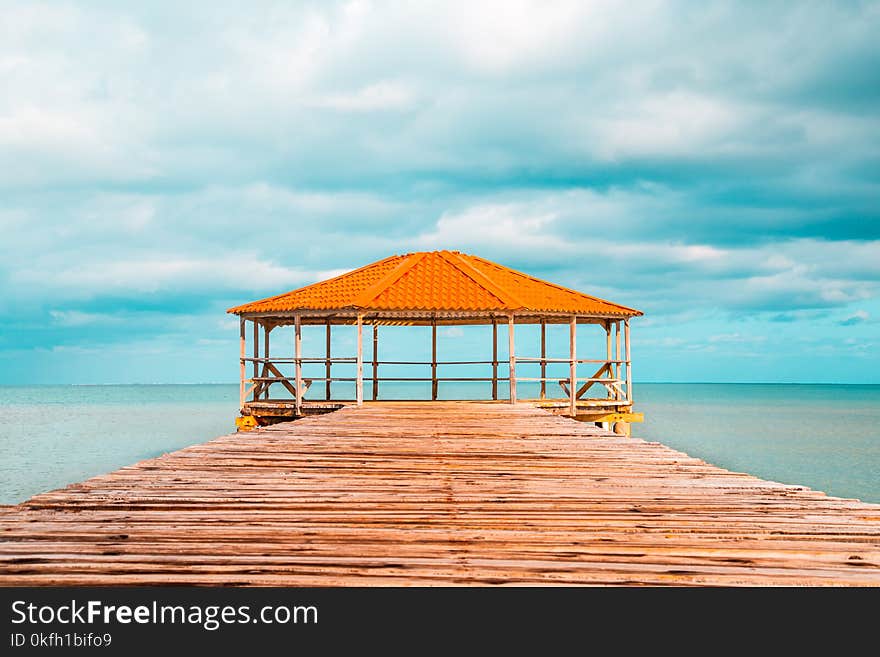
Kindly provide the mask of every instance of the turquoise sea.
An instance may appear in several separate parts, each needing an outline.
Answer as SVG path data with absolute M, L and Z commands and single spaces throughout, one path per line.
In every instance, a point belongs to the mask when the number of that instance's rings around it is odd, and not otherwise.
M 642 384 L 634 385 L 636 408 L 646 414 L 646 423 L 634 426 L 634 436 L 658 441 L 726 468 L 747 472 L 770 480 L 802 484 L 840 496 L 880 503 L 880 385 L 697 384 Z M 0 504 L 18 503 L 32 495 L 233 431 L 238 395 L 238 385 L 112 385 L 104 386 L 0 386 Z M 404 398 L 422 394 L 425 390 L 387 383 L 382 396 Z M 446 396 L 458 398 L 474 397 L 481 390 L 458 387 Z M 522 384 L 520 396 L 528 396 L 527 384 Z

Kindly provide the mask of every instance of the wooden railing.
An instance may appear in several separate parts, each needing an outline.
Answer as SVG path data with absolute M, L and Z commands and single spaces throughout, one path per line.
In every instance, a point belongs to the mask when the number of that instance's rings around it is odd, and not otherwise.
M 498 399 L 497 383 L 510 381 L 510 377 L 498 375 L 497 369 L 499 365 L 509 365 L 509 360 L 491 360 L 463 361 L 365 361 L 364 365 L 372 366 L 373 375 L 362 376 L 359 380 L 372 383 L 372 399 L 378 400 L 379 382 L 419 382 L 432 384 L 432 399 L 437 400 L 439 384 L 445 382 L 492 382 L 492 399 Z M 357 359 L 353 357 L 280 358 L 244 357 L 240 359 L 243 366 L 250 364 L 261 374 L 244 379 L 251 386 L 243 389 L 241 401 L 242 406 L 250 395 L 253 401 L 269 398 L 270 387 L 278 383 L 288 391 L 293 399 L 297 398 L 296 377 L 283 375 L 278 365 L 291 365 L 322 364 L 327 367 L 325 376 L 301 376 L 304 397 L 310 386 L 317 382 L 331 383 L 335 382 L 358 383 L 358 376 L 328 376 L 332 364 L 357 364 Z M 570 386 L 573 379 L 575 385 L 582 384 L 576 391 L 575 399 L 583 399 L 586 392 L 596 385 L 605 387 L 609 400 L 629 400 L 625 378 L 613 375 L 622 367 L 629 367 L 629 361 L 617 360 L 576 359 L 575 364 L 600 364 L 599 368 L 591 377 L 527 377 L 514 374 L 514 384 L 521 382 L 541 382 L 541 399 L 545 398 L 546 382 L 558 383 L 566 399 L 571 396 Z M 437 372 L 438 366 L 460 366 L 465 365 L 493 365 L 493 376 L 440 376 Z M 378 376 L 379 366 L 416 366 L 431 367 L 432 376 Z M 547 364 L 572 364 L 569 358 L 514 357 L 516 362 L 541 364 L 543 372 Z M 325 394 L 326 399 L 331 400 L 330 394 Z M 329 386 L 324 389 L 329 393 Z
M 378 399 L 379 382 L 432 382 L 431 400 L 437 400 L 439 382 L 492 382 L 492 400 L 498 399 L 498 382 L 508 381 L 510 403 L 517 402 L 517 382 L 540 382 L 540 399 L 547 398 L 547 381 L 556 381 L 567 395 L 570 415 L 576 416 L 578 403 L 595 384 L 605 386 L 607 397 L 620 405 L 632 405 L 632 380 L 629 320 L 604 321 L 606 339 L 605 360 L 578 359 L 576 353 L 578 316 L 569 317 L 569 358 L 548 358 L 546 354 L 546 323 L 541 321 L 541 349 L 539 357 L 516 357 L 514 341 L 515 316 L 512 312 L 507 318 L 508 360 L 501 361 L 498 351 L 498 322 L 492 317 L 492 359 L 480 361 L 437 361 L 437 320 L 431 322 L 431 361 L 379 361 L 378 356 L 378 323 L 372 322 L 372 358 L 365 358 L 363 336 L 364 314 L 356 317 L 357 357 L 331 357 L 331 319 L 326 320 L 325 353 L 324 357 L 302 358 L 302 316 L 294 313 L 295 343 L 294 356 L 290 358 L 270 358 L 269 342 L 272 325 L 253 319 L 253 357 L 246 357 L 246 318 L 240 319 L 240 400 L 243 407 L 248 396 L 252 395 L 253 400 L 267 399 L 271 385 L 281 384 L 295 400 L 296 412 L 300 414 L 303 397 L 311 384 L 316 381 L 325 382 L 325 398 L 331 400 L 331 382 L 354 382 L 357 406 L 363 403 L 364 381 L 372 381 L 372 399 Z M 449 365 L 491 365 L 492 377 L 440 377 L 437 367 Z M 431 366 L 431 377 L 378 376 L 381 365 L 412 365 Z M 516 363 L 540 364 L 541 377 L 524 377 L 516 375 Z M 332 364 L 355 364 L 355 377 L 332 377 Z M 547 366 L 554 363 L 569 365 L 569 376 L 562 378 L 547 376 Z M 303 364 L 324 364 L 324 376 L 304 378 Z M 577 375 L 578 364 L 599 364 L 598 368 L 591 376 L 584 378 Z M 293 377 L 283 375 L 278 365 L 293 364 L 297 373 Z M 498 366 L 506 363 L 509 369 L 508 377 L 499 376 Z M 261 359 L 260 354 L 260 329 L 265 334 Z M 372 376 L 365 376 L 364 367 L 372 367 Z M 252 366 L 252 377 L 247 379 L 247 364 Z

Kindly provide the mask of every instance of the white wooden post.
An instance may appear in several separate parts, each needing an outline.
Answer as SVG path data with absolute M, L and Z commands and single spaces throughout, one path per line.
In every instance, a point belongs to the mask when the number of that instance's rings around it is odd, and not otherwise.
M 374 319 L 372 335 L 372 386 L 372 398 L 374 402 L 378 399 L 378 325 Z
M 296 390 L 295 409 L 296 416 L 302 416 L 302 360 L 301 315 L 296 314 L 294 318 L 295 322 L 295 386 Z
M 612 350 L 612 343 L 611 324 L 610 320 L 606 320 L 605 324 L 606 338 L 606 363 L 607 367 L 606 374 L 606 378 L 611 379 L 613 377 Z M 611 390 L 607 390 L 608 397 L 612 394 Z
M 576 334 L 577 320 L 576 316 L 570 318 L 570 378 L 569 384 L 570 392 L 570 416 L 575 417 L 576 415 L 577 376 L 576 347 Z
M 362 342 L 363 326 L 363 316 L 360 314 L 357 315 L 357 356 L 356 379 L 356 402 L 357 406 L 363 406 L 363 346 Z
M 543 400 L 546 398 L 546 364 L 547 366 L 546 357 L 546 321 L 542 319 L 540 324 L 541 328 L 541 359 L 540 370 L 541 374 L 540 391 L 540 399 Z
M 268 323 L 264 327 L 264 353 L 263 376 L 267 377 L 271 374 L 267 366 L 270 356 L 269 352 L 270 346 L 270 333 L 271 329 Z M 264 381 L 264 389 L 263 396 L 267 401 L 269 398 L 269 390 L 272 382 L 268 381 Z
M 622 360 L 621 345 L 621 338 L 620 323 L 619 321 L 615 323 L 616 355 L 615 358 L 617 362 L 615 368 L 615 378 L 619 380 L 621 379 L 621 365 L 620 361 Z M 615 386 L 616 391 L 615 398 L 620 399 L 619 387 Z
M 325 380 L 325 395 L 328 402 L 331 398 L 331 324 L 330 319 L 326 319 L 326 339 Z
M 259 357 L 259 327 L 258 322 L 254 318 L 253 323 L 253 378 L 256 379 L 259 375 L 259 365 L 258 361 Z M 254 381 L 253 396 L 254 401 L 258 401 L 258 391 L 262 382 Z
M 244 407 L 245 399 L 245 389 L 246 367 L 245 359 L 246 355 L 246 334 L 245 319 L 240 317 L 240 405 L 240 409 Z
M 492 399 L 497 401 L 498 397 L 498 353 L 497 330 L 497 322 L 493 317 L 492 324 L 492 336 L 493 342 L 492 361 Z
M 629 321 L 628 319 L 624 321 L 625 333 L 625 349 L 626 371 L 626 385 L 627 399 L 631 404 L 633 400 L 632 387 L 631 364 L 630 327 Z
M 514 405 L 517 401 L 516 378 L 515 367 L 516 363 L 514 337 L 514 315 L 511 313 L 508 317 L 508 331 L 509 353 L 509 402 Z
M 432 381 L 432 400 L 437 400 L 438 396 L 437 364 L 437 330 L 436 319 L 432 319 L 432 368 L 431 373 Z

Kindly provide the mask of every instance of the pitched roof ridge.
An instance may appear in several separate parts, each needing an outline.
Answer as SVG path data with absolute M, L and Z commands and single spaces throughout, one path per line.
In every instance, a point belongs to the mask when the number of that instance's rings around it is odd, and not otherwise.
M 401 257 L 406 258 L 406 256 L 392 255 L 382 259 L 351 270 L 330 278 L 314 282 L 314 283 L 279 294 L 238 305 L 228 309 L 227 313 L 236 313 L 240 308 L 254 304 L 268 302 L 286 297 L 290 295 L 303 292 L 309 290 L 314 287 L 330 283 L 381 264 L 393 259 Z
M 423 260 L 427 253 L 423 252 L 417 252 L 404 255 L 404 260 L 381 279 L 358 294 L 353 301 L 352 305 L 359 307 L 365 306 L 376 298 L 416 265 Z
M 397 299 L 394 305 L 408 308 L 419 303 L 419 308 L 446 307 L 443 300 L 450 294 L 458 299 L 455 303 L 462 303 L 475 309 L 516 311 L 543 308 L 549 312 L 554 307 L 558 311 L 573 312 L 576 307 L 584 314 L 603 313 L 613 316 L 640 316 L 641 311 L 550 282 L 475 255 L 445 249 L 396 254 L 330 278 L 294 290 L 230 308 L 227 312 L 242 315 L 254 312 L 267 312 L 266 307 L 279 311 L 291 311 L 300 308 L 371 308 L 409 272 L 422 263 L 431 276 L 440 276 L 442 280 L 449 282 L 441 272 L 443 266 L 451 266 L 455 276 L 465 276 L 459 292 L 443 292 L 422 281 L 417 289 L 409 290 L 405 299 Z M 535 308 L 523 302 L 523 298 L 536 302 Z M 472 284 L 478 286 L 470 292 L 465 291 Z
M 473 258 L 494 267 L 508 270 L 536 282 L 549 286 L 595 301 L 607 304 L 640 315 L 644 314 L 641 311 L 598 297 L 586 294 L 570 288 L 538 278 L 529 274 L 507 267 L 475 255 L 468 255 L 469 258 Z
M 498 298 L 510 309 L 526 308 L 526 306 L 515 294 L 503 288 L 470 264 L 460 252 L 442 251 L 438 254 L 476 283 Z

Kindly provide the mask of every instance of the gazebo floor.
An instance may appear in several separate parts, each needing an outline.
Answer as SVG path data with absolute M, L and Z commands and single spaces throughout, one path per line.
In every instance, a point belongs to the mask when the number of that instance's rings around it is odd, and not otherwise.
M 271 399 L 249 400 L 244 403 L 241 410 L 244 416 L 256 418 L 260 424 L 269 424 L 295 418 L 330 413 L 355 404 L 355 400 L 303 400 L 301 407 L 301 415 L 297 415 L 295 400 L 291 398 L 269 398 Z M 631 416 L 630 421 L 641 421 L 642 414 L 631 414 L 631 402 L 624 400 L 596 399 L 580 399 L 576 405 L 579 419 L 587 421 L 601 421 L 600 415 L 623 412 Z M 518 403 L 531 403 L 539 407 L 567 415 L 570 407 L 568 399 L 525 399 Z M 430 400 L 383 400 L 379 401 L 365 401 L 364 405 L 377 406 L 404 404 L 421 405 L 438 403 Z M 512 406 L 508 400 L 455 400 L 455 403 L 482 404 L 493 404 L 508 408 Z M 245 424 L 244 429 L 250 428 Z

